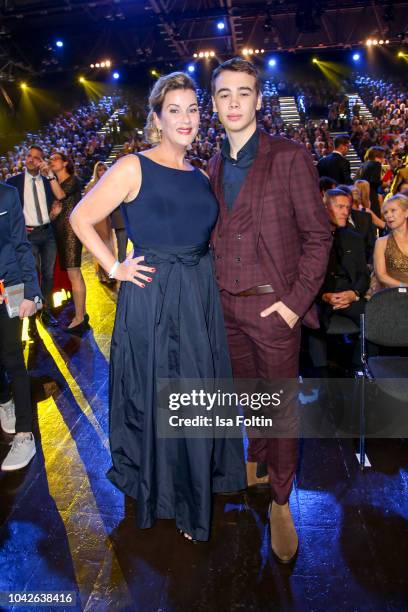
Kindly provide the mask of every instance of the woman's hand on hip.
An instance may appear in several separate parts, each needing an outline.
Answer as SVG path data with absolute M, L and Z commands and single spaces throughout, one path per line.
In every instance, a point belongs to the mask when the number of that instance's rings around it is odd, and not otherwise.
M 126 258 L 125 261 L 120 264 L 114 275 L 116 280 L 132 282 L 138 286 L 144 288 L 146 282 L 150 283 L 153 280 L 151 276 L 148 276 L 142 273 L 146 272 L 150 274 L 155 272 L 156 268 L 149 267 L 141 264 L 144 260 L 144 256 L 133 258 Z

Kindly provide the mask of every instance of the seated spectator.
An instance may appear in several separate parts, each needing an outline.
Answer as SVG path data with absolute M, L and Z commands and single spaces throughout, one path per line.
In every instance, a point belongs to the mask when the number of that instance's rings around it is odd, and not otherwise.
M 337 189 L 343 191 L 348 196 L 350 205 L 350 213 L 347 223 L 347 227 L 351 228 L 358 232 L 363 237 L 365 248 L 366 262 L 372 265 L 374 248 L 376 237 L 375 229 L 371 215 L 360 205 L 360 199 L 356 200 L 353 196 L 353 194 L 359 194 L 359 190 L 350 186 L 342 185 L 338 185 Z
M 361 208 L 371 215 L 374 226 L 380 230 L 384 230 L 386 225 L 383 219 L 377 216 L 371 208 L 370 195 L 370 185 L 367 180 L 357 179 L 354 184 L 354 189 L 357 189 L 359 193 Z
M 376 277 L 382 288 L 402 286 L 408 286 L 408 197 L 401 194 L 397 194 L 386 201 L 383 205 L 383 212 L 386 223 L 390 230 L 390 234 L 381 238 L 376 241 L 374 256 L 374 266 Z
M 317 165 L 319 176 L 327 176 L 342 184 L 351 184 L 352 182 L 350 174 L 350 162 L 345 157 L 350 147 L 350 141 L 349 137 L 343 136 L 337 136 L 334 141 L 334 151 L 330 154 L 320 159 Z
M 347 224 L 351 209 L 350 197 L 338 188 L 327 191 L 324 197 L 324 203 L 327 209 L 332 227 L 334 239 L 326 275 L 320 294 L 320 310 L 322 326 L 327 328 L 334 313 L 352 320 L 359 326 L 360 320 L 360 315 L 364 310 L 364 296 L 369 286 L 370 277 L 365 255 L 364 242 L 361 235 L 347 227 Z
M 323 176 L 319 178 L 319 189 L 322 196 L 326 193 L 327 190 L 336 188 L 337 184 L 338 183 L 329 177 Z

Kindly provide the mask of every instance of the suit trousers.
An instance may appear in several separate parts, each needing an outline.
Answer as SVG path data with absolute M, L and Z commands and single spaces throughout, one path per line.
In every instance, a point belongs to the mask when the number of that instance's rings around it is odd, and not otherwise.
M 261 437 L 257 438 L 249 436 L 248 461 L 266 463 L 272 492 L 272 497 L 279 505 L 287 502 L 291 492 L 298 461 L 299 442 L 298 437 L 298 422 L 296 381 L 298 376 L 300 344 L 300 320 L 292 330 L 276 311 L 265 318 L 259 317 L 262 311 L 277 301 L 275 294 L 243 297 L 237 297 L 223 290 L 221 297 L 234 377 L 240 379 L 261 379 L 266 382 L 278 379 L 288 391 L 286 398 L 275 413 L 273 436 L 280 432 L 288 432 L 286 437 Z
M 43 294 L 45 308 L 52 308 L 52 296 L 54 280 L 54 271 L 57 249 L 56 243 L 51 224 L 49 224 L 45 227 L 34 228 L 28 235 L 28 239 L 31 244 L 34 257 L 36 261 L 37 267 L 41 277 L 41 289 Z
M 16 420 L 16 432 L 30 432 L 32 429 L 32 421 L 33 417 L 31 399 L 30 382 L 24 359 L 21 336 L 22 330 L 22 321 L 17 317 L 9 318 L 5 305 L 3 303 L 0 307 L 0 403 L 6 403 L 10 398 L 9 388 L 6 373 L 11 380 L 11 384 L 12 394 L 15 406 Z

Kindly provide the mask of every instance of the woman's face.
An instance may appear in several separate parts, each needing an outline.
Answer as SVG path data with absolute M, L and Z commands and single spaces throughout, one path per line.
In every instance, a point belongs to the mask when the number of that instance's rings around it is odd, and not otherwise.
M 408 215 L 408 211 L 405 211 L 401 205 L 397 202 L 386 203 L 386 201 L 383 207 L 383 212 L 384 218 L 388 226 L 391 230 L 395 230 L 407 223 Z
M 50 157 L 50 166 L 53 172 L 59 172 L 63 170 L 67 164 L 67 162 L 64 162 L 60 154 L 56 153 L 53 153 Z
M 107 171 L 107 167 L 103 164 L 100 164 L 97 169 L 97 177 L 98 179 Z
M 162 140 L 184 148 L 191 144 L 197 134 L 200 120 L 196 95 L 194 91 L 190 90 L 177 89 L 169 92 L 165 96 L 160 117 L 155 113 L 155 119 L 157 127 L 162 131 Z

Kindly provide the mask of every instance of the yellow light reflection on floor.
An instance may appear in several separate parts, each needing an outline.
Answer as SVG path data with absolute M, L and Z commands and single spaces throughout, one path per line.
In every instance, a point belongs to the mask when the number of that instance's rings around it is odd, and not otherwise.
M 85 398 L 80 387 L 71 374 L 65 362 L 48 331 L 41 325 L 38 325 L 38 330 L 41 338 L 47 350 L 53 359 L 60 372 L 67 382 L 76 400 L 79 407 L 86 417 L 100 439 L 103 445 L 107 449 L 109 449 L 109 443 L 106 436 L 94 415 L 91 407 Z
M 84 610 L 99 609 L 109 609 L 109 602 L 115 601 L 124 606 L 131 604 L 131 598 L 120 567 L 95 500 L 85 466 L 82 461 L 74 440 L 53 398 L 48 398 L 38 404 L 39 426 L 49 493 L 53 499 L 65 528 L 67 543 L 70 549 L 73 567 Z M 101 606 L 96 609 L 95 604 Z

